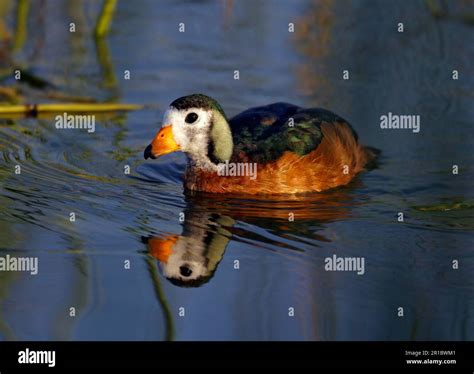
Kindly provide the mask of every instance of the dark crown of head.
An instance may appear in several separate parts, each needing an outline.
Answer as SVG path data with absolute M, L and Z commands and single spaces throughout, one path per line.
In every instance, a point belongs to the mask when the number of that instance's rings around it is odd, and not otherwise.
M 217 101 L 210 97 L 202 94 L 191 94 L 193 95 L 184 96 L 177 99 L 173 101 L 170 105 L 171 106 L 179 110 L 186 110 L 192 108 L 199 108 L 207 110 L 214 110 L 212 109 L 218 110 L 221 114 L 225 116 L 223 110 Z

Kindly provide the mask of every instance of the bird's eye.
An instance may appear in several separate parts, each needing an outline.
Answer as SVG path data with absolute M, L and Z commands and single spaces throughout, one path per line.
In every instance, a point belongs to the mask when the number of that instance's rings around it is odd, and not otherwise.
M 196 113 L 192 112 L 186 116 L 185 121 L 186 123 L 191 124 L 195 122 L 198 118 L 198 115 Z

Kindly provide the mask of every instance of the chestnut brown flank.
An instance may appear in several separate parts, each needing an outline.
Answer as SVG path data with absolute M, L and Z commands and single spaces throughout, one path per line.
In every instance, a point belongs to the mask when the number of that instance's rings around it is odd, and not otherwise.
M 322 191 L 349 183 L 364 167 L 373 157 L 354 137 L 353 133 L 346 123 L 322 123 L 321 128 L 323 135 L 323 139 L 317 148 L 308 154 L 303 156 L 287 151 L 277 161 L 264 164 L 257 164 L 257 178 L 253 180 L 247 176 L 220 176 L 215 172 L 209 172 L 198 169 L 188 169 L 185 178 L 185 187 L 191 190 L 222 193 L 269 194 L 296 193 Z M 347 164 L 347 175 L 344 168 Z

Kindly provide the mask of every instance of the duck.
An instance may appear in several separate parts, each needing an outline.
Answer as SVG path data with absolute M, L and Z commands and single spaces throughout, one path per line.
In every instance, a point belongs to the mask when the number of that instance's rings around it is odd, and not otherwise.
M 173 152 L 182 151 L 187 157 L 187 165 L 184 176 L 184 189 L 191 191 L 252 195 L 261 194 L 294 194 L 324 191 L 348 184 L 374 161 L 378 153 L 375 148 L 365 147 L 359 143 L 357 133 L 347 121 L 331 111 L 320 108 L 306 108 L 283 102 L 250 108 L 229 119 L 220 105 L 215 99 L 203 94 L 192 94 L 175 99 L 164 113 L 162 125 L 153 140 L 144 150 L 144 159 L 155 159 Z

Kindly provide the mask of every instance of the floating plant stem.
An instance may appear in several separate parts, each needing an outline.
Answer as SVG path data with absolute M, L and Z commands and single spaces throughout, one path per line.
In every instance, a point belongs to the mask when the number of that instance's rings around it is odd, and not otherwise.
M 142 109 L 144 105 L 117 103 L 66 103 L 62 104 L 50 103 L 45 104 L 30 104 L 6 106 L 0 106 L 0 114 L 22 114 L 34 116 L 40 113 L 63 112 L 81 113 L 90 112 L 96 112 L 129 111 Z

